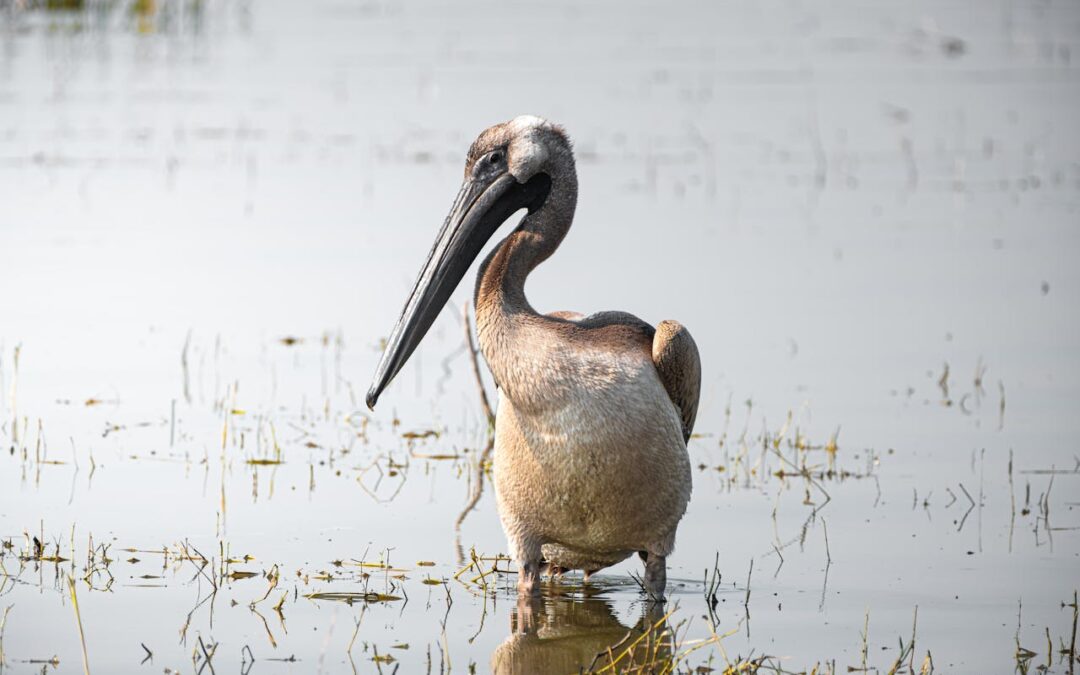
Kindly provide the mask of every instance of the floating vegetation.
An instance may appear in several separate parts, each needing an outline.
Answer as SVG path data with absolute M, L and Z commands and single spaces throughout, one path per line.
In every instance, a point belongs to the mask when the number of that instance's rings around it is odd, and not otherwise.
M 431 438 L 439 438 L 439 432 L 434 430 L 417 431 L 411 431 L 402 433 L 402 438 L 409 440 L 415 440 Z
M 257 466 L 271 466 L 283 464 L 285 462 L 279 459 L 257 458 L 253 458 L 246 460 L 246 464 Z
M 402 597 L 393 595 L 373 592 L 319 592 L 305 595 L 308 599 L 342 602 L 349 604 L 356 602 L 373 603 L 378 603 L 398 601 L 403 599 Z

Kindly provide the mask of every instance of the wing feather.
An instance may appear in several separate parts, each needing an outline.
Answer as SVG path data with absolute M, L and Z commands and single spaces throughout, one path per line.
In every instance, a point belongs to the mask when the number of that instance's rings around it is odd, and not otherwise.
M 697 413 L 700 392 L 701 372 L 699 353 L 695 342 L 686 328 L 676 321 L 663 321 L 657 326 L 652 345 L 652 358 L 660 378 L 672 401 L 679 410 L 683 424 L 684 441 L 688 441 L 692 433 Z

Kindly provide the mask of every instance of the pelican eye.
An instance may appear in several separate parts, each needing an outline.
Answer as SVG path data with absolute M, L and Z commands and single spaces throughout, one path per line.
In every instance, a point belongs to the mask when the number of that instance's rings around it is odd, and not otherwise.
M 501 162 L 503 158 L 503 154 L 499 151 L 493 151 L 489 156 L 491 164 L 497 164 Z

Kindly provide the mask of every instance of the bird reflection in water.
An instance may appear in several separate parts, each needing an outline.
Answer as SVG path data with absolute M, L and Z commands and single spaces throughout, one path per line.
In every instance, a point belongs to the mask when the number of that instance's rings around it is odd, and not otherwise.
M 553 595 L 542 597 L 520 597 L 510 620 L 510 634 L 496 649 L 491 658 L 491 671 L 497 675 L 520 675 L 587 672 L 601 670 L 610 664 L 612 657 L 618 661 L 614 672 L 626 672 L 647 663 L 642 672 L 661 670 L 672 658 L 671 639 L 662 606 L 651 602 L 641 603 L 639 619 L 633 627 L 625 626 L 616 615 L 610 601 L 596 597 L 572 597 Z M 624 653 L 632 647 L 632 654 Z

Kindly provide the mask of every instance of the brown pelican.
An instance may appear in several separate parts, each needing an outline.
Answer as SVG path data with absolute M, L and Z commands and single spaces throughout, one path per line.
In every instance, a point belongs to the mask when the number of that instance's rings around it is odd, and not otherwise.
M 691 493 L 691 472 L 686 447 L 697 412 L 700 378 L 699 353 L 688 331 L 675 321 L 662 321 L 656 329 L 626 312 L 604 312 L 588 316 L 570 312 L 539 314 L 527 301 L 523 288 L 529 273 L 555 251 L 571 226 L 577 199 L 577 178 L 571 144 L 563 129 L 538 117 L 522 116 L 483 131 L 468 151 L 462 186 L 387 343 L 367 398 L 369 408 L 404 365 L 485 243 L 506 219 L 522 208 L 528 210 L 515 229 L 483 260 L 476 284 L 475 303 L 480 346 L 499 390 L 495 435 L 494 481 L 499 515 L 519 571 L 518 586 L 524 594 L 536 594 L 543 563 L 552 575 L 578 568 L 588 575 L 638 552 L 645 564 L 644 586 L 650 598 L 662 601 L 666 580 L 666 562 Z

